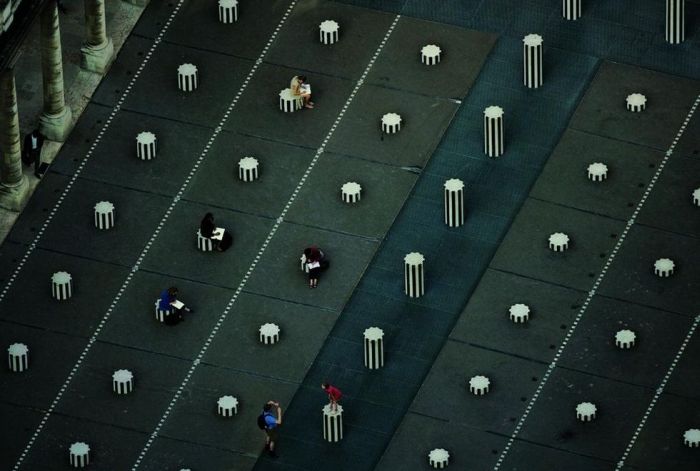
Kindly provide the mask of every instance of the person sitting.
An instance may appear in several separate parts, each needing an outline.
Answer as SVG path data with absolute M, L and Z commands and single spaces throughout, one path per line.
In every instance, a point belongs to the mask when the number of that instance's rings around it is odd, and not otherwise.
M 329 262 L 326 258 L 324 252 L 314 245 L 305 249 L 303 253 L 305 266 L 305 271 L 308 271 L 309 285 L 310 288 L 317 288 L 320 273 L 329 267 Z
M 200 234 L 204 237 L 211 239 L 213 243 L 213 247 L 218 251 L 222 252 L 228 249 L 232 244 L 233 239 L 230 233 L 223 228 L 217 227 L 214 221 L 214 217 L 212 213 L 207 213 L 202 220 L 200 226 Z
M 174 325 L 184 320 L 182 311 L 190 313 L 194 313 L 194 311 L 176 298 L 179 292 L 176 287 L 171 287 L 161 292 L 158 309 L 167 312 L 164 322 L 169 325 Z
M 298 75 L 293 77 L 290 84 L 290 88 L 293 95 L 300 98 L 305 108 L 309 108 L 310 109 L 314 107 L 314 104 L 311 100 L 311 86 L 307 82 L 307 77 L 303 75 Z

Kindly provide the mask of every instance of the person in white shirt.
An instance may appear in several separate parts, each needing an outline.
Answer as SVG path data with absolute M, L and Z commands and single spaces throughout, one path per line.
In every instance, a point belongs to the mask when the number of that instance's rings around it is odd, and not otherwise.
M 305 107 L 310 109 L 314 107 L 314 104 L 311 100 L 311 86 L 307 82 L 306 76 L 302 75 L 298 75 L 293 77 L 290 84 L 290 88 L 293 95 L 300 97 Z

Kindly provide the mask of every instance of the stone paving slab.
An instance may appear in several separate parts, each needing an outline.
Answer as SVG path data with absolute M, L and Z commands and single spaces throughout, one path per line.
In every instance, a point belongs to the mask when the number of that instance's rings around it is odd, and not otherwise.
M 3 284 L 7 283 L 19 264 L 27 249 L 25 245 L 6 239 L 0 247 L 0 283 Z
M 528 471 L 547 471 L 556 470 L 579 471 L 610 471 L 614 468 L 615 463 L 597 458 L 569 452 L 563 450 L 528 442 L 523 440 L 517 440 L 517 445 L 512 448 L 509 461 L 503 464 L 500 469 L 511 471 L 521 471 L 525 469 Z
M 667 393 L 695 399 L 698 397 L 697 391 L 700 386 L 700 370 L 697 366 L 697 359 L 700 352 L 700 336 L 697 336 L 697 330 L 688 343 L 684 352 L 676 365 L 672 376 L 666 386 L 665 390 Z
M 256 456 L 245 455 L 229 451 L 181 440 L 176 440 L 163 437 L 157 437 L 140 466 L 145 471 L 155 471 L 187 469 L 196 469 L 204 465 L 213 470 L 233 470 L 240 471 L 251 469 L 256 460 Z
M 6 424 L 23 424 L 23 427 L 17 427 L 10 433 L 3 434 L 3 441 L 4 445 L 0 448 L 0 466 L 4 469 L 11 469 L 19 457 L 27 442 L 29 441 L 34 430 L 39 424 L 43 415 L 41 411 L 31 408 L 27 408 L 3 402 L 0 402 L 0 415 Z
M 700 159 L 700 115 L 696 112 L 693 117 L 687 125 L 685 130 L 678 142 L 674 151 L 674 156 L 676 155 L 696 159 Z
M 450 335 L 450 339 L 542 362 L 550 362 L 567 332 L 585 297 L 586 293 L 499 271 L 487 269 Z M 523 324 L 514 324 L 509 317 L 509 307 L 517 303 L 522 303 L 531 308 L 530 320 Z
M 625 242 L 599 288 L 600 294 L 695 317 L 698 313 L 698 305 L 700 301 L 700 292 L 697 288 L 700 277 L 700 254 L 696 249 L 698 243 L 696 239 L 635 225 L 628 234 Z M 670 258 L 676 262 L 676 272 L 671 278 L 660 278 L 654 274 L 654 261 L 663 257 Z
M 636 143 L 664 151 L 671 145 L 693 102 L 700 91 L 700 82 L 671 76 L 641 68 L 608 62 L 604 62 L 572 119 L 570 127 L 590 133 Z M 638 113 L 631 112 L 626 109 L 625 98 L 632 93 L 643 93 L 647 98 L 646 111 Z
M 640 200 L 664 155 L 661 151 L 572 129 L 568 129 L 550 157 L 530 193 L 531 197 L 622 220 L 628 220 L 635 209 L 635 203 Z M 588 165 L 595 162 L 605 163 L 608 168 L 608 178 L 602 182 L 594 182 L 588 179 L 587 172 Z
M 524 204 L 505 238 L 492 260 L 491 267 L 548 282 L 587 291 L 590 287 L 606 259 L 599 254 L 607 254 L 613 247 L 624 226 L 622 222 L 544 202 L 528 199 Z M 553 252 L 548 247 L 548 237 L 554 232 L 562 232 L 570 236 L 569 249 L 563 252 Z

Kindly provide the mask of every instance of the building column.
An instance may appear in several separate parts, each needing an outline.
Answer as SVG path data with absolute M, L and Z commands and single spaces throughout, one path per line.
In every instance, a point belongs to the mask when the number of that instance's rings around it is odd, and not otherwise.
M 48 139 L 56 141 L 65 141 L 71 125 L 71 110 L 65 103 L 61 43 L 58 10 L 55 0 L 49 0 L 41 14 L 41 49 L 43 92 L 43 110 L 40 120 L 40 130 Z
M 81 49 L 82 54 L 81 63 L 81 67 L 87 70 L 99 73 L 104 73 L 112 59 L 113 55 L 113 44 L 111 38 L 108 37 L 106 31 L 106 21 L 104 0 L 85 0 L 86 41 Z
M 149 0 L 123 0 L 127 3 L 129 3 L 137 6 L 144 7 L 148 4 Z
M 14 69 L 7 69 L 0 72 L 0 151 L 2 155 L 2 160 L 0 166 L 0 206 L 9 209 L 17 211 L 21 209 L 28 194 L 28 183 L 22 172 L 21 150 L 20 143 L 20 133 L 14 74 Z

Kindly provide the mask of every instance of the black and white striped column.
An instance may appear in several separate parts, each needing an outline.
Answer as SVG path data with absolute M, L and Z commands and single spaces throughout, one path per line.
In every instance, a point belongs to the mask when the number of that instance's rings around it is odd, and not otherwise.
M 445 182 L 444 187 L 445 219 L 445 223 L 450 227 L 458 227 L 464 224 L 464 184 L 462 180 L 458 179 L 450 179 Z
M 178 88 L 183 91 L 190 92 L 198 88 L 198 70 L 196 66 L 190 63 L 186 63 L 182 64 L 178 67 Z
M 259 161 L 255 158 L 250 156 L 246 156 L 239 160 L 238 165 L 238 173 L 239 179 L 245 182 L 251 182 L 258 179 L 259 175 Z
M 343 409 L 341 405 L 336 405 L 337 409 L 333 410 L 330 404 L 326 404 L 323 408 L 323 439 L 329 442 L 339 442 L 343 437 L 343 422 L 342 417 Z
M 22 372 L 28 369 L 28 349 L 27 345 L 20 343 L 12 343 L 8 348 L 8 365 L 10 370 L 14 372 Z
M 230 24 L 238 21 L 238 0 L 219 0 L 218 5 L 219 21 L 225 24 Z
M 404 257 L 405 277 L 405 294 L 410 297 L 415 298 L 423 296 L 425 292 L 424 285 L 424 256 L 416 251 L 408 254 Z
M 567 20 L 578 20 L 581 16 L 582 5 L 582 0 L 562 0 L 563 4 L 563 9 L 562 13 L 563 17 Z
M 51 279 L 52 283 L 52 294 L 53 298 L 60 301 L 69 299 L 72 295 L 72 276 L 68 272 L 60 271 L 53 274 Z
M 82 468 L 87 466 L 90 462 L 89 454 L 90 448 L 88 444 L 83 442 L 75 442 L 70 446 L 69 451 L 69 458 L 71 466 L 77 468 Z
M 94 207 L 94 219 L 95 227 L 101 230 L 106 230 L 114 227 L 114 206 L 111 202 L 105 201 L 99 201 Z
M 369 369 L 378 369 L 384 366 L 384 359 L 383 338 L 384 334 L 383 330 L 377 327 L 369 327 L 364 332 L 364 365 Z
M 131 393 L 133 390 L 133 374 L 131 371 L 124 369 L 119 369 L 114 372 L 112 376 L 112 380 L 113 390 L 116 394 L 121 395 L 125 395 Z
M 502 108 L 498 106 L 490 106 L 484 109 L 484 151 L 486 155 L 493 158 L 503 155 L 504 151 L 504 112 Z
M 523 39 L 524 47 L 523 51 L 524 59 L 524 83 L 527 88 L 539 88 L 543 83 L 543 38 L 537 34 L 528 34 Z
M 139 133 L 136 137 L 137 145 L 137 157 L 142 160 L 150 160 L 156 157 L 156 137 L 154 133 L 148 131 L 144 131 Z
M 682 43 L 685 39 L 685 0 L 666 0 L 666 17 L 665 38 L 668 43 L 673 44 L 677 44 Z

